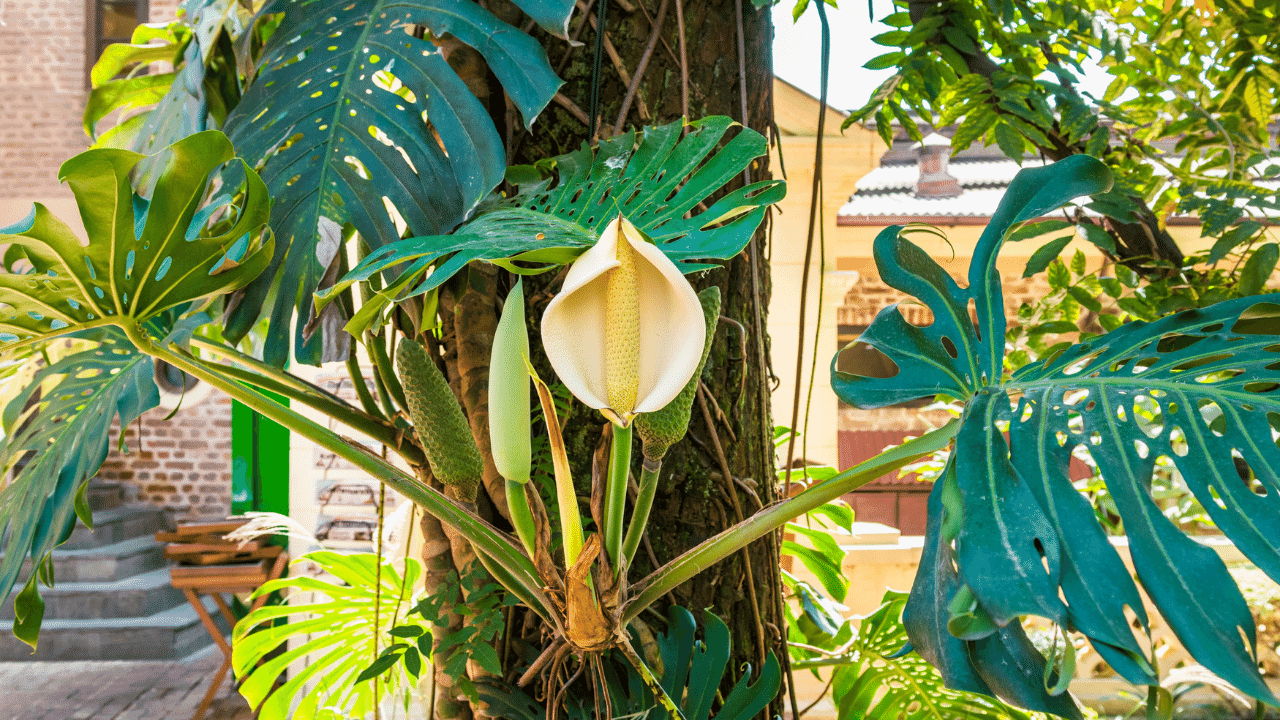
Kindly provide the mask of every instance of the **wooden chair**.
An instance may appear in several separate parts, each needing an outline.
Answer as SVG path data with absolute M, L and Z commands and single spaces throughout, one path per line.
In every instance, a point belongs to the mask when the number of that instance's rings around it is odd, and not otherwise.
M 170 542 L 165 551 L 166 557 L 188 564 L 171 567 L 170 573 L 172 586 L 181 590 L 225 658 L 216 671 L 201 703 L 193 716 L 193 720 L 202 720 L 232 666 L 232 647 L 205 606 L 202 596 L 207 595 L 212 598 L 219 612 L 230 627 L 234 627 L 236 618 L 222 593 L 250 593 L 269 581 L 281 577 L 287 567 L 289 557 L 282 547 L 262 544 L 256 541 L 243 546 L 223 540 L 221 536 L 242 524 L 242 520 L 179 526 L 176 532 L 157 532 L 157 540 Z M 260 608 L 267 599 L 265 595 L 254 600 L 250 611 Z

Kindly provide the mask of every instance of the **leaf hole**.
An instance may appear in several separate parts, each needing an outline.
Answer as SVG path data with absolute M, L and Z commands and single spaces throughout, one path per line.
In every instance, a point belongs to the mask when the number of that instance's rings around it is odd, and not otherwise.
M 1236 473 L 1248 488 L 1256 495 L 1264 497 L 1269 493 L 1267 489 L 1249 463 L 1243 456 L 1239 450 L 1232 448 L 1231 453 Z
M 1150 357 L 1141 359 L 1135 362 L 1132 367 L 1131 370 L 1133 374 L 1140 374 L 1146 371 L 1158 361 L 1158 358 L 1154 357 Z
M 1209 485 L 1208 490 L 1214 502 L 1220 509 L 1225 510 L 1226 508 L 1225 502 L 1222 499 L 1217 490 L 1213 485 Z
M 1134 398 L 1133 405 L 1133 411 L 1135 422 L 1140 430 L 1148 437 L 1154 439 L 1160 437 L 1165 430 L 1161 406 L 1159 402 L 1145 395 L 1139 395 Z
M 1116 415 L 1118 419 L 1122 422 L 1128 422 L 1127 415 L 1125 409 L 1122 405 L 1118 405 L 1116 409 Z
M 1205 365 L 1219 362 L 1233 357 L 1233 353 L 1219 353 L 1213 355 L 1191 359 L 1178 364 L 1168 370 L 1172 374 L 1182 373 Z
M 1189 453 L 1189 446 L 1184 432 L 1179 426 L 1174 426 L 1170 428 L 1169 438 L 1170 446 L 1175 455 L 1179 457 L 1186 457 Z
M 1150 451 L 1148 446 L 1144 441 L 1137 439 L 1133 439 L 1134 447 L 1140 458 L 1145 459 L 1148 457 Z
M 1272 302 L 1260 302 L 1245 310 L 1232 326 L 1231 331 L 1235 333 L 1244 334 L 1275 335 L 1280 334 L 1280 305 Z
M 837 362 L 837 370 L 855 376 L 876 379 L 887 379 L 899 375 L 900 369 L 892 359 L 876 348 L 864 342 L 854 341 L 841 350 Z
M 1226 426 L 1226 418 L 1221 408 L 1215 401 L 1207 399 L 1201 399 L 1198 403 L 1199 414 L 1207 427 L 1216 437 L 1223 437 Z
M 1244 390 L 1248 392 L 1259 393 L 1270 393 L 1280 388 L 1280 383 L 1268 381 L 1257 381 L 1244 384 Z
M 1170 353 L 1179 351 L 1189 347 L 1204 339 L 1204 336 L 1190 335 L 1178 333 L 1169 333 L 1162 336 L 1157 343 L 1156 347 L 1156 351 L 1162 353 Z
M 1202 384 L 1213 384 L 1232 379 L 1244 373 L 1243 369 L 1230 369 L 1205 374 L 1196 377 L 1195 381 Z
M 948 354 L 954 359 L 958 359 L 958 349 L 952 340 L 946 336 L 941 337 L 941 343 Z
M 351 155 L 347 155 L 342 159 L 347 165 L 354 169 L 361 179 L 369 180 L 369 175 L 367 169 L 362 161 Z

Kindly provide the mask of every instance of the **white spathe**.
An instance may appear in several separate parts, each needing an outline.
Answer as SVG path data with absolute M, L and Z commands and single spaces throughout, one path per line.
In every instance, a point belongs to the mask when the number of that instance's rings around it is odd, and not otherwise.
M 626 427 L 637 414 L 664 408 L 688 383 L 699 365 L 707 331 L 697 294 L 672 261 L 658 248 L 644 239 L 634 225 L 620 216 L 605 228 L 596 244 L 571 264 L 561 292 L 552 299 L 544 313 L 541 332 L 545 352 L 560 379 L 583 404 L 601 411 L 613 421 Z M 633 347 L 639 362 L 609 365 L 605 334 L 611 320 L 607 311 L 610 273 L 622 267 L 617 255 L 633 250 L 635 311 L 639 321 Z M 610 390 L 633 383 L 636 389 L 634 407 L 610 407 Z M 619 303 L 615 281 L 614 308 Z M 624 365 L 636 366 L 630 373 Z

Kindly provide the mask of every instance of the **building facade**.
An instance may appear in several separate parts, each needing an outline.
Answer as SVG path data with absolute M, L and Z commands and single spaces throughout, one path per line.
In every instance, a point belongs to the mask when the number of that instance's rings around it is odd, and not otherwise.
M 138 22 L 169 22 L 174 16 L 178 0 L 6 0 L 0 4 L 0 95 L 4 100 L 4 112 L 0 114 L 0 227 L 20 221 L 31 211 L 31 202 L 41 202 L 76 230 L 82 229 L 71 192 L 59 183 L 57 173 L 62 162 L 90 147 L 81 119 L 89 91 L 89 70 L 103 48 L 113 42 L 127 42 Z M 178 521 L 226 517 L 231 505 L 231 401 L 223 395 L 202 393 L 204 399 L 187 398 L 173 418 L 162 423 L 173 407 L 153 409 L 139 424 L 124 429 L 124 451 L 117 450 L 113 434 L 113 452 L 94 483 L 120 483 L 126 502 L 151 504 L 172 511 Z

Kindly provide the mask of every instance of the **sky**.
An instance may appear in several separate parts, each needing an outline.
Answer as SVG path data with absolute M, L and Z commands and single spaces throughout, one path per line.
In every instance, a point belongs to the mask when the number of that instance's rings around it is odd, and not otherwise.
M 871 37 L 892 29 L 882 23 L 869 21 L 865 0 L 843 0 L 839 9 L 827 7 L 827 14 L 831 30 L 831 57 L 828 96 L 829 106 L 846 111 L 861 107 L 881 83 L 893 74 L 893 69 L 867 70 L 861 66 L 873 58 L 891 50 L 871 42 Z M 813 1 L 796 23 L 792 18 L 793 0 L 783 0 L 773 7 L 774 39 L 774 71 L 776 76 L 817 97 L 820 90 L 821 44 L 820 21 Z M 1096 64 L 1086 63 L 1084 77 L 1077 87 L 1100 96 L 1112 78 Z M 888 0 L 873 0 L 877 17 L 884 17 L 891 10 Z
M 880 82 L 892 75 L 892 70 L 871 71 L 861 67 L 864 63 L 890 49 L 871 43 L 871 37 L 891 29 L 880 23 L 872 23 L 868 17 L 866 3 L 861 0 L 843 0 L 840 10 L 827 6 L 827 14 L 831 30 L 831 57 L 828 96 L 830 106 L 842 110 L 856 109 L 866 102 Z M 792 19 L 793 1 L 785 0 L 773 7 L 774 39 L 774 71 L 776 76 L 817 97 L 820 89 L 821 38 L 819 16 L 812 4 L 796 23 Z M 877 16 L 882 17 L 888 12 L 889 2 L 878 2 Z

